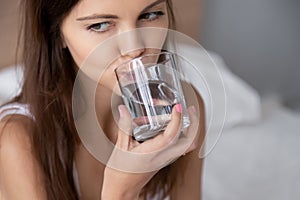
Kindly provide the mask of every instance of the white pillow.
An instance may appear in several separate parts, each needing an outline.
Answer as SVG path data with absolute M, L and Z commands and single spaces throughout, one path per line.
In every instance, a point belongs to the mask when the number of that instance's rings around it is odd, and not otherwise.
M 2 104 L 8 101 L 18 94 L 20 92 L 22 80 L 22 72 L 21 67 L 17 66 L 12 66 L 5 68 L 0 71 L 0 104 Z
M 225 128 L 227 128 L 243 124 L 251 123 L 256 122 L 260 119 L 261 113 L 261 101 L 258 92 L 239 77 L 231 72 L 227 67 L 224 62 L 222 58 L 214 53 L 210 52 L 209 53 L 211 57 L 219 68 L 224 81 L 227 99 L 227 115 L 225 124 Z
M 222 58 L 213 52 L 208 52 L 201 48 L 190 45 L 176 45 L 176 53 L 181 57 L 180 62 L 185 81 L 191 83 L 201 95 L 204 101 L 206 111 L 207 119 L 211 118 L 212 114 L 224 115 L 223 111 L 226 112 L 225 128 L 229 128 L 240 124 L 252 122 L 258 120 L 260 117 L 260 98 L 258 93 L 244 81 L 230 71 L 226 66 Z M 212 111 L 214 107 L 221 109 Z M 224 104 L 225 108 L 221 108 Z
M 205 142 L 199 154 L 200 157 L 204 157 L 210 153 L 220 137 L 222 132 L 227 129 L 243 124 L 256 122 L 260 117 L 260 97 L 256 91 L 242 80 L 231 72 L 225 65 L 221 57 L 211 52 L 208 52 L 197 44 L 193 45 L 179 44 L 181 45 L 176 45 L 175 51 L 181 58 L 179 61 L 183 75 L 183 79 L 191 84 L 201 95 L 204 101 L 206 122 L 206 131 Z

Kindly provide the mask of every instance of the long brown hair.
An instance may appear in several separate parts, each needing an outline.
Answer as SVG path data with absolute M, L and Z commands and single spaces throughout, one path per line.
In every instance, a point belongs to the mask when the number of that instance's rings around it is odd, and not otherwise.
M 67 48 L 63 48 L 62 35 L 60 28 L 62 21 L 71 10 L 80 0 L 25 0 L 22 2 L 23 14 L 22 35 L 23 46 L 24 80 L 21 94 L 14 99 L 16 101 L 30 105 L 30 111 L 34 117 L 34 122 L 32 128 L 32 137 L 33 149 L 40 164 L 44 175 L 44 179 L 48 200 L 73 199 L 79 199 L 76 189 L 73 177 L 73 163 L 76 145 L 80 142 L 78 138 L 74 123 L 72 112 L 72 94 L 73 86 L 76 75 L 76 71 L 74 67 L 74 62 Z M 173 185 L 178 174 L 178 168 L 171 165 L 159 171 L 144 188 L 141 195 L 146 199 L 158 192 L 162 192 L 162 198 L 168 195 L 172 189 Z M 174 18 L 171 0 L 167 0 L 168 11 L 171 26 L 175 27 Z

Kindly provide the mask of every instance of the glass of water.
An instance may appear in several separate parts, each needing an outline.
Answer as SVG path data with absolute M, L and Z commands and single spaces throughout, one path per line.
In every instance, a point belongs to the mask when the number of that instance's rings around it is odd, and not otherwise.
M 177 104 L 181 104 L 182 108 L 182 129 L 188 127 L 190 123 L 180 80 L 180 76 L 175 59 L 177 55 L 167 52 L 161 52 L 156 54 L 147 54 L 129 61 L 117 67 L 115 71 L 117 77 L 123 100 L 129 111 L 133 122 L 133 136 L 136 140 L 141 142 L 153 137 L 165 129 L 171 119 L 172 108 Z

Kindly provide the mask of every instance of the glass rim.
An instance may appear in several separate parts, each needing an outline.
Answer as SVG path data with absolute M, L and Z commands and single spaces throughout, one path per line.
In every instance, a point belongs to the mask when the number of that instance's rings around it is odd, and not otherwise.
M 161 51 L 163 52 L 155 53 L 151 53 L 145 54 L 141 56 L 128 60 L 118 65 L 114 70 L 115 74 L 118 75 L 117 72 L 119 69 L 124 67 L 124 65 L 128 65 L 130 63 L 134 61 L 143 59 L 143 58 L 152 56 L 161 55 L 167 55 L 172 57 L 174 54 L 174 53 L 167 51 Z

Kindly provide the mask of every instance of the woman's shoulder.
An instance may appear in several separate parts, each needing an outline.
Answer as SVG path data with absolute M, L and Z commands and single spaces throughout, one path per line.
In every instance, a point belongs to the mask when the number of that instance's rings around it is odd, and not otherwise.
M 13 115 L 8 115 L 3 118 L 0 122 L 0 154 L 2 154 L 3 150 L 8 150 L 12 148 L 16 149 L 19 148 L 23 148 L 27 149 L 31 148 L 31 141 L 30 128 L 32 124 L 31 120 L 26 116 L 18 114 L 11 114 Z
M 32 117 L 29 111 L 29 107 L 27 104 L 15 103 L 9 103 L 0 107 L 0 140 L 2 141 L 1 137 L 2 138 L 6 135 L 10 135 L 12 136 L 16 134 L 21 135 L 19 136 L 24 135 L 24 137 L 28 137 L 28 134 L 26 134 L 29 130 L 31 124 L 32 118 Z
M 44 194 L 41 169 L 37 161 L 33 145 L 30 129 L 32 123 L 31 119 L 23 115 L 17 114 L 9 115 L 3 118 L 0 123 L 0 174 L 3 174 L 0 178 L 0 184 L 3 186 L 0 190 L 5 189 L 5 192 L 7 199 L 21 199 L 25 197 L 29 199 L 45 199 Z
M 8 153 L 11 157 L 15 153 L 20 153 L 19 151 L 27 150 L 31 149 L 32 146 L 30 130 L 32 126 L 32 119 L 28 113 L 27 105 L 23 104 L 7 104 L 7 105 L 0 107 L 0 154 L 3 159 Z

